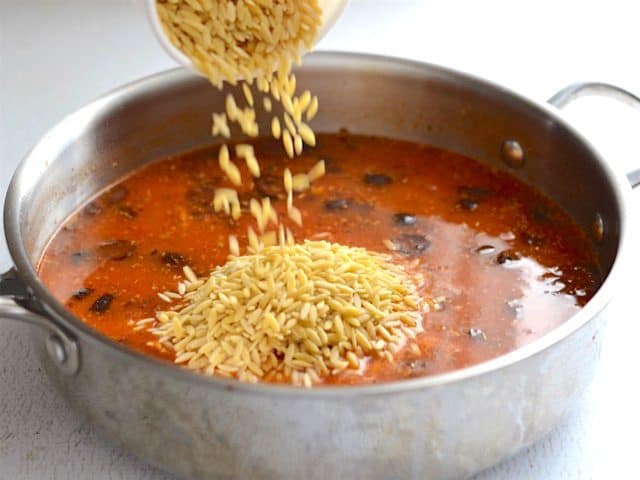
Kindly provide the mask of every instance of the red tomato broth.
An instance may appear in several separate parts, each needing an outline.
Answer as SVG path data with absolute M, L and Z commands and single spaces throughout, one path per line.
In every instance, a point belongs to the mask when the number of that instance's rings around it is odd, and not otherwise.
M 419 235 L 429 246 L 413 255 L 393 255 L 396 261 L 426 275 L 425 298 L 438 300 L 424 319 L 424 331 L 402 349 L 391 362 L 371 358 L 365 368 L 322 379 L 328 384 L 371 383 L 444 372 L 468 366 L 502 355 L 543 335 L 572 316 L 595 293 L 600 281 L 594 249 L 582 231 L 560 207 L 517 179 L 463 156 L 414 143 L 341 133 L 318 136 L 318 147 L 290 162 L 273 139 L 262 139 L 253 143 L 263 171 L 257 194 L 249 173 L 239 160 L 244 185 L 238 189 L 242 201 L 269 193 L 280 218 L 291 228 L 297 238 L 321 239 L 386 252 L 385 239 L 398 240 L 403 235 Z M 155 336 L 143 330 L 134 331 L 134 322 L 169 307 L 156 293 L 175 289 L 182 276 L 181 263 L 185 262 L 199 275 L 207 275 L 212 268 L 225 262 L 228 252 L 228 235 L 234 233 L 245 246 L 247 226 L 255 224 L 248 211 L 235 223 L 224 215 L 214 213 L 211 203 L 216 186 L 231 186 L 217 166 L 217 146 L 152 163 L 130 175 L 71 216 L 51 240 L 39 264 L 39 275 L 57 299 L 85 322 L 113 340 L 156 357 L 172 361 L 174 353 L 157 342 Z M 293 201 L 303 213 L 304 226 L 299 228 L 286 219 L 282 172 L 287 165 L 294 174 L 308 171 L 321 157 L 327 161 L 327 174 Z M 404 225 L 393 215 L 404 212 L 415 217 L 415 224 Z M 113 297 L 104 310 L 94 307 L 100 297 L 107 294 Z M 382 174 L 388 179 L 371 183 L 363 181 L 367 174 Z

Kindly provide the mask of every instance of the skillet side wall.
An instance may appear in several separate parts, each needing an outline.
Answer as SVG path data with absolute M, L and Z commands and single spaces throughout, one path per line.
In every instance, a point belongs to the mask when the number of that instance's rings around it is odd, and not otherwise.
M 211 111 L 223 111 L 223 97 L 205 81 L 182 71 L 171 71 L 123 88 L 71 115 L 46 135 L 28 156 L 11 185 L 6 220 L 9 247 L 20 274 L 53 316 L 79 339 L 82 369 L 74 376 L 63 376 L 47 358 L 42 334 L 34 331 L 34 340 L 48 374 L 68 401 L 111 439 L 152 463 L 189 477 L 226 478 L 326 478 L 330 476 L 365 478 L 459 478 L 473 474 L 536 440 L 555 424 L 590 383 L 600 347 L 602 320 L 599 315 L 540 353 L 494 369 L 478 366 L 442 383 L 391 385 L 329 393 L 244 388 L 206 381 L 139 357 L 109 342 L 67 313 L 50 295 L 35 275 L 35 266 L 50 236 L 80 203 L 135 168 L 150 161 L 211 143 L 209 128 Z M 503 140 L 517 139 L 527 153 L 524 167 L 511 173 L 540 189 L 561 205 L 589 232 L 596 211 L 603 216 L 606 227 L 604 241 L 596 246 L 602 271 L 609 272 L 617 253 L 622 225 L 622 209 L 609 173 L 594 152 L 548 109 L 480 80 L 433 66 L 360 55 L 313 54 L 297 75 L 300 88 L 309 88 L 321 98 L 321 110 L 313 128 L 330 132 L 346 126 L 350 131 L 424 142 L 501 167 L 500 152 Z M 260 117 L 261 126 L 271 119 Z
M 85 349 L 82 370 L 75 378 L 63 375 L 48 361 L 40 332 L 34 331 L 35 346 L 41 351 L 42 365 L 57 388 L 73 407 L 108 438 L 151 463 L 187 478 L 242 479 L 258 478 L 267 480 L 344 478 L 365 479 L 458 479 L 467 477 L 511 455 L 546 434 L 569 410 L 591 381 L 600 351 L 603 321 L 600 315 L 564 341 L 525 361 L 462 381 L 424 389 L 361 395 L 353 391 L 341 396 L 266 395 L 231 389 L 218 388 L 165 374 L 130 357 L 114 357 L 113 350 L 89 337 L 80 338 Z

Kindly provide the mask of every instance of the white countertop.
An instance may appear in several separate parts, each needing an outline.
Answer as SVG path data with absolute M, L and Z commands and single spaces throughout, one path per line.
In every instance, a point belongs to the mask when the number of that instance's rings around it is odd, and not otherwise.
M 367 51 L 407 57 L 447 65 L 485 77 L 542 101 L 567 83 L 582 80 L 606 80 L 640 94 L 640 68 L 638 64 L 640 4 L 635 0 L 548 0 L 526 1 L 492 0 L 355 0 L 332 32 L 322 42 L 319 48 Z M 173 66 L 151 36 L 140 13 L 127 1 L 52 0 L 0 1 L 0 197 L 4 196 L 11 174 L 26 151 L 55 122 L 89 100 L 122 83 Z M 631 274 L 640 261 L 639 252 L 632 252 L 628 278 L 611 308 L 600 367 L 592 387 L 570 415 L 550 435 L 513 458 L 479 475 L 481 480 L 640 478 L 636 449 L 640 418 L 640 389 L 635 368 L 640 364 L 640 315 L 633 299 L 640 291 Z M 143 463 L 99 437 L 62 400 L 42 372 L 28 340 L 27 326 L 0 320 L 0 479 L 68 478 L 159 479 L 171 477 Z M 640 167 L 640 154 L 635 142 L 640 133 L 640 114 L 606 101 L 589 99 L 567 110 L 567 117 L 590 138 L 616 168 L 626 172 Z M 632 195 L 631 224 L 638 245 L 640 221 L 640 190 Z M 0 268 L 10 265 L 4 241 L 0 240 Z

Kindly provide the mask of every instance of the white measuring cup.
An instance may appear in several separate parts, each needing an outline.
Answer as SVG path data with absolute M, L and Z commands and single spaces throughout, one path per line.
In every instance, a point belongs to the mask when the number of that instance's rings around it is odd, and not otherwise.
M 163 30 L 156 8 L 156 0 L 138 0 L 138 2 L 143 9 L 152 31 L 159 42 L 168 55 L 173 58 L 176 62 L 199 73 L 194 67 L 190 59 L 170 42 Z M 333 26 L 346 6 L 349 0 L 318 0 L 322 13 L 321 25 L 316 39 L 316 43 L 320 41 L 324 36 Z

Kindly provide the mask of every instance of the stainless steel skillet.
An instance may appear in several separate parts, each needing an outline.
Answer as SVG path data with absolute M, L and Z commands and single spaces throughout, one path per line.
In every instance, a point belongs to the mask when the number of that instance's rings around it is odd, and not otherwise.
M 606 281 L 586 307 L 566 323 L 534 343 L 483 364 L 441 375 L 372 386 L 306 391 L 280 386 L 243 384 L 197 375 L 126 349 L 101 336 L 65 310 L 38 279 L 34 268 L 49 238 L 68 215 L 89 196 L 144 163 L 210 143 L 209 124 L 211 111 L 223 110 L 223 96 L 202 79 L 182 70 L 167 71 L 123 87 L 75 112 L 49 131 L 25 158 L 13 177 L 5 203 L 5 232 L 15 267 L 0 279 L 0 316 L 34 323 L 33 343 L 49 376 L 68 401 L 111 439 L 148 461 L 185 476 L 213 478 L 459 478 L 473 474 L 538 439 L 551 429 L 590 383 L 599 353 L 604 310 L 614 294 L 626 256 L 628 180 L 611 170 L 590 144 L 563 120 L 555 108 L 528 99 L 483 80 L 432 65 L 367 55 L 323 53 L 310 55 L 297 73 L 298 83 L 310 88 L 322 98 L 322 110 L 314 126 L 319 131 L 348 130 L 425 142 L 496 165 L 537 186 L 565 208 L 592 237 Z M 612 93 L 638 106 L 640 101 L 629 93 L 606 85 L 586 84 L 567 89 L 551 99 L 559 105 L 582 93 Z M 639 172 L 628 176 L 633 184 L 640 182 Z

